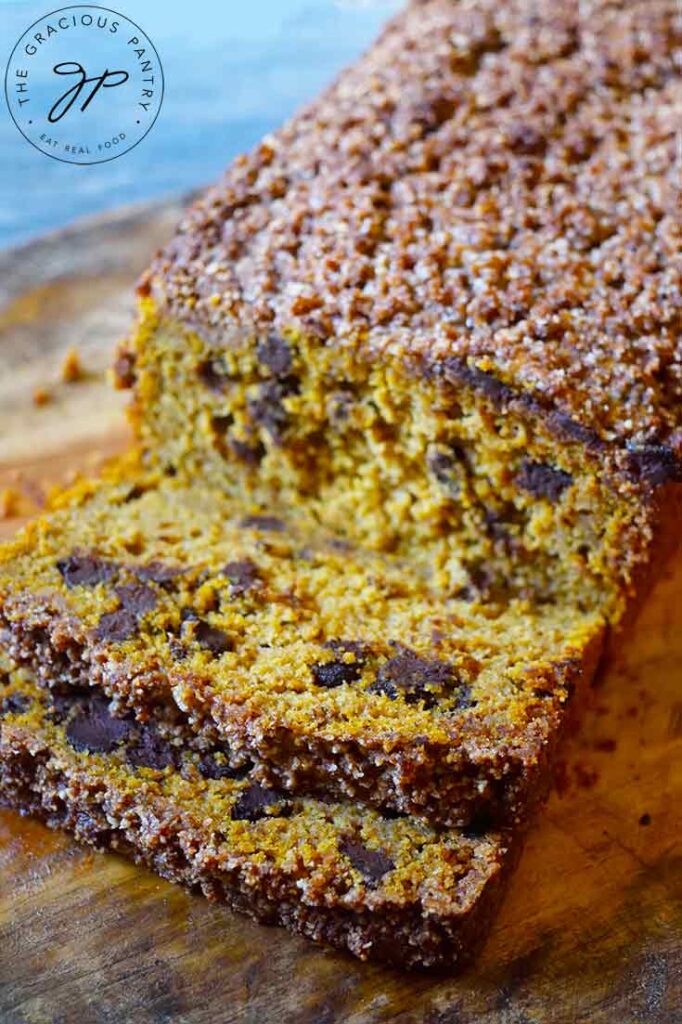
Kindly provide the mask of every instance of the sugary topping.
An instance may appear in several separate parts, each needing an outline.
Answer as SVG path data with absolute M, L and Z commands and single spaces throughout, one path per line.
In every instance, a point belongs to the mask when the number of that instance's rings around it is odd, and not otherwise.
M 573 2 L 512 0 L 425 0 L 395 18 L 372 49 L 316 101 L 247 156 L 241 158 L 192 210 L 142 286 L 167 311 L 220 339 L 235 325 L 259 331 L 259 355 L 266 365 L 287 368 L 289 355 L 282 338 L 291 327 L 375 354 L 409 355 L 443 366 L 448 358 L 549 402 L 607 440 L 682 449 L 682 264 L 679 131 L 682 118 L 682 80 L 679 73 L 682 16 L 676 0 L 588 0 Z M 220 367 L 209 366 L 206 384 L 221 387 Z

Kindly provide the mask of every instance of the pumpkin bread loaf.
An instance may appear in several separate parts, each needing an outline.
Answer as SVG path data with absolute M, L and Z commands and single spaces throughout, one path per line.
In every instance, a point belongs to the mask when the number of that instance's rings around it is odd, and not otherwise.
M 192 208 L 139 285 L 139 324 L 117 354 L 116 382 L 129 389 L 139 452 L 68 492 L 0 554 L 0 642 L 22 668 L 7 677 L 0 748 L 2 798 L 101 845 L 113 846 L 240 909 L 364 955 L 411 965 L 462 962 L 483 936 L 530 814 L 549 784 L 552 754 L 594 669 L 605 635 L 619 624 L 677 530 L 682 460 L 682 249 L 679 150 L 681 20 L 676 0 L 509 0 L 419 0 L 394 17 L 374 46 L 318 99 L 233 166 Z

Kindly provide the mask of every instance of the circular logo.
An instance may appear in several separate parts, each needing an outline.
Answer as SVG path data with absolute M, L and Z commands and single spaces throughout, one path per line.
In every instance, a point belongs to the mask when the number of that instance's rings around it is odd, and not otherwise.
M 145 137 L 155 122 L 162 103 L 164 86 L 163 71 L 157 51 L 148 36 L 129 18 L 107 8 L 90 5 L 74 5 L 46 14 L 27 29 L 16 44 L 10 56 L 5 77 L 5 94 L 10 113 L 19 131 L 34 147 L 54 159 L 75 164 L 93 164 L 109 161 L 129 151 Z

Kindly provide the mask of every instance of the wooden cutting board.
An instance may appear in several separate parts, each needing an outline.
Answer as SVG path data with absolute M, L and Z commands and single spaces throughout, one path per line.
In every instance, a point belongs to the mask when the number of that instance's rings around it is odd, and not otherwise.
M 597 685 L 581 731 L 565 748 L 559 788 L 535 826 L 502 912 L 480 962 L 461 978 L 395 972 L 319 949 L 280 930 L 261 927 L 164 882 L 116 857 L 80 849 L 68 838 L 8 812 L 0 812 L 0 1021 L 4 1024 L 218 1022 L 322 1024 L 380 1022 L 447 1024 L 556 1022 L 560 1024 L 681 1024 L 682 1012 L 682 562 L 661 579 L 637 626 Z M 177 220 L 179 203 L 131 210 L 98 219 L 0 256 L 0 488 L 8 515 L 0 523 L 0 535 L 8 536 L 36 507 L 49 485 L 95 469 L 101 459 L 129 443 L 121 412 L 126 397 L 112 391 L 104 378 L 112 347 L 131 322 L 133 280 Z M 87 376 L 77 383 L 63 383 L 60 368 L 69 345 L 78 347 Z M 39 407 L 32 401 L 36 387 L 46 389 L 50 400 Z

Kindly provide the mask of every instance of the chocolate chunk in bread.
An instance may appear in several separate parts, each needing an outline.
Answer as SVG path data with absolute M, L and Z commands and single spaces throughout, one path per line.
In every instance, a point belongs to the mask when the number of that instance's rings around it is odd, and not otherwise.
M 197 374 L 203 385 L 209 390 L 216 393 L 221 393 L 225 391 L 229 385 L 230 381 L 229 371 L 222 357 L 218 356 L 214 356 L 201 362 L 197 368 Z
M 423 701 L 426 706 L 432 706 L 444 690 L 454 684 L 455 676 L 451 665 L 438 659 L 425 658 L 410 649 L 403 648 L 379 668 L 376 679 L 369 689 L 371 693 L 384 694 L 394 701 L 400 695 L 409 703 Z
M 242 791 L 231 812 L 232 821 L 242 821 L 255 822 L 265 817 L 278 817 L 287 816 L 291 809 L 291 805 L 281 792 L 253 783 Z
M 345 683 L 353 683 L 359 679 L 366 661 L 367 649 L 365 644 L 354 641 L 331 640 L 323 644 L 325 648 L 338 656 L 328 661 L 315 663 L 311 667 L 314 682 L 319 686 L 327 688 L 334 688 Z M 348 660 L 343 657 L 346 653 L 353 656 L 352 660 Z
M 278 335 L 269 335 L 265 338 L 260 340 L 256 347 L 256 352 L 259 362 L 270 370 L 275 377 L 287 377 L 291 370 L 293 363 L 291 351 L 286 341 Z
M 241 596 L 261 585 L 262 579 L 258 568 L 254 562 L 249 559 L 244 559 L 227 563 L 222 571 L 230 582 L 230 594 L 235 597 Z
M 285 523 L 278 517 L 267 515 L 250 515 L 245 517 L 241 521 L 241 526 L 245 528 L 251 528 L 264 531 L 283 532 L 286 527 Z
M 102 614 L 94 631 L 95 638 L 100 641 L 116 643 L 126 641 L 137 634 L 139 626 L 137 614 L 124 608 Z
M 91 753 L 109 753 L 126 740 L 133 726 L 130 720 L 113 716 L 110 711 L 109 702 L 101 696 L 92 695 L 89 699 L 79 702 L 74 715 L 70 719 L 66 727 L 66 737 L 70 745 L 77 751 L 87 751 Z
M 382 880 L 384 876 L 395 868 L 395 864 L 391 857 L 383 850 L 369 848 L 359 841 L 345 836 L 339 844 L 340 851 L 348 858 L 352 865 L 363 877 L 368 884 L 372 886 L 376 885 Z
M 125 755 L 127 762 L 134 767 L 145 767 L 156 770 L 162 770 L 170 766 L 176 766 L 178 760 L 175 749 L 168 740 L 160 735 L 154 723 L 150 722 L 137 726 L 135 736 L 127 743 Z
M 194 627 L 194 637 L 198 644 L 216 656 L 233 650 L 233 642 L 229 635 L 223 630 L 203 620 L 199 620 Z
M 74 552 L 71 556 L 57 560 L 56 566 L 68 588 L 80 586 L 94 587 L 100 583 L 109 581 L 116 573 L 118 567 L 112 563 L 96 555 L 79 552 Z
M 520 488 L 539 498 L 545 498 L 552 502 L 556 502 L 567 488 L 572 485 L 573 479 L 570 473 L 553 466 L 533 461 L 529 459 L 523 459 L 516 480 Z
M 120 601 L 123 608 L 135 616 L 139 617 L 152 610 L 157 604 L 158 596 L 155 590 L 143 583 L 137 584 L 127 584 L 115 587 L 115 592 Z

